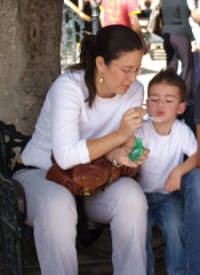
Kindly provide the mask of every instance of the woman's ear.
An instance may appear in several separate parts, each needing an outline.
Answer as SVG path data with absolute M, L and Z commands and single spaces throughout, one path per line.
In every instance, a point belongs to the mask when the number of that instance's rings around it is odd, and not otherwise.
M 101 56 L 97 56 L 96 59 L 96 65 L 97 69 L 101 74 L 103 72 L 105 65 L 104 58 Z
M 177 113 L 178 114 L 183 114 L 186 108 L 187 104 L 186 102 L 181 102 L 179 105 L 179 107 Z

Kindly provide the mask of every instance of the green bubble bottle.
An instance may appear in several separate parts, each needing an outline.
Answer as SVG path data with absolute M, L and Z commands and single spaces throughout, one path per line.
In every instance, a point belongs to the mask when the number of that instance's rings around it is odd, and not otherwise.
M 134 147 L 133 147 L 131 152 L 128 155 L 129 159 L 133 160 L 132 161 L 132 162 L 136 162 L 139 161 L 139 157 L 142 155 L 143 155 L 145 149 L 142 143 L 142 139 L 140 138 L 136 138 L 136 143 Z

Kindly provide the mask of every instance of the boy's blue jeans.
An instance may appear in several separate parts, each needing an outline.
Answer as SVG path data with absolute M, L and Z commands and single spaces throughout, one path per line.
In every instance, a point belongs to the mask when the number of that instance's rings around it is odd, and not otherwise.
M 155 193 L 146 193 L 149 208 L 148 213 L 148 220 L 147 243 L 147 275 L 154 275 L 154 256 L 152 248 L 152 225 L 157 224 L 160 229 L 162 233 L 166 243 L 165 256 L 165 264 L 167 271 L 167 275 L 185 275 L 185 250 L 184 246 L 183 217 L 183 200 L 181 196 L 180 192 L 174 192 L 169 194 Z
M 197 168 L 192 171 L 184 176 L 182 181 L 181 192 L 183 196 L 184 200 L 184 226 L 185 236 L 186 258 L 186 275 L 196 275 L 200 274 L 200 169 Z

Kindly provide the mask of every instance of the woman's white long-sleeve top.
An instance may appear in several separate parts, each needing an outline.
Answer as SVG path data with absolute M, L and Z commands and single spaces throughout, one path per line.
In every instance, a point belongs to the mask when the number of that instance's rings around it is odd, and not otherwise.
M 84 77 L 84 71 L 68 71 L 58 77 L 49 90 L 44 102 L 31 139 L 22 153 L 22 159 L 24 164 L 46 169 L 52 165 L 51 158 L 52 152 L 60 167 L 67 169 L 77 164 L 90 162 L 89 153 L 86 140 L 104 136 L 108 134 L 119 127 L 122 115 L 130 108 L 142 105 L 144 93 L 143 85 L 137 81 L 130 86 L 126 94 L 122 95 L 117 95 L 111 98 L 102 98 L 97 95 L 91 109 L 88 105 L 88 90 L 85 84 Z

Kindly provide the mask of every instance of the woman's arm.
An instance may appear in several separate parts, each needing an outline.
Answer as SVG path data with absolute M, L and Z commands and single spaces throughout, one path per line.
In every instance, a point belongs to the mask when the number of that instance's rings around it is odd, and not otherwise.
M 191 11 L 191 16 L 196 23 L 200 24 L 200 14 L 197 8 L 193 9 Z
M 90 135 L 87 136 L 87 132 L 81 135 L 81 127 L 80 123 L 85 120 L 87 121 L 87 127 L 91 127 L 91 131 L 91 133 L 95 132 L 95 118 L 98 123 L 98 116 L 103 117 L 105 116 L 100 112 L 92 112 L 92 121 L 91 126 L 89 122 L 90 118 L 88 117 L 90 112 L 85 105 L 82 91 L 80 85 L 77 81 L 71 81 L 62 77 L 52 88 L 50 95 L 48 100 L 52 106 L 52 113 L 51 111 L 52 121 L 51 130 L 53 153 L 56 160 L 59 166 L 64 169 L 67 169 L 77 164 L 89 162 L 102 156 L 125 143 L 128 138 L 134 134 L 135 129 L 141 127 L 141 123 L 142 117 L 145 112 L 142 108 L 132 108 L 126 111 L 119 122 L 119 127 L 110 133 L 98 138 L 90 138 Z
M 145 113 L 145 112 L 146 111 L 139 107 L 136 108 L 132 108 L 127 111 L 123 116 L 119 127 L 116 131 L 111 132 L 109 135 L 96 139 L 88 140 L 87 143 L 88 148 L 90 156 L 90 159 L 93 160 L 104 155 L 127 142 L 134 134 L 135 130 L 141 127 L 142 117 Z
M 182 3 L 181 1 L 180 9 L 180 13 L 182 21 L 182 24 L 185 28 L 186 33 L 188 37 L 190 40 L 191 41 L 195 40 L 192 30 L 191 26 L 190 25 L 188 20 L 189 18 L 189 13 L 190 11 L 188 7 L 186 2 L 184 0 Z

